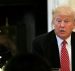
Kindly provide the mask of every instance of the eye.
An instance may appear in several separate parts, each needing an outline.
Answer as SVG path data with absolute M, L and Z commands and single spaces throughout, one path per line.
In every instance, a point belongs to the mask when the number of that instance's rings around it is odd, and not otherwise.
M 64 20 L 65 23 L 71 22 L 68 20 Z
M 56 22 L 61 23 L 63 21 L 59 18 L 56 18 Z
M 63 21 L 61 20 L 55 20 L 59 23 Z
M 58 22 L 61 22 L 61 20 L 58 20 Z

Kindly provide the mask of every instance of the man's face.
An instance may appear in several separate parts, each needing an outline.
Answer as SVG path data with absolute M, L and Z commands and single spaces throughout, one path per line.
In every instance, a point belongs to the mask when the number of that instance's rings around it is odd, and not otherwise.
M 58 15 L 54 18 L 53 23 L 54 23 L 54 27 L 56 35 L 62 39 L 65 39 L 69 37 L 74 27 L 74 21 L 73 17 L 66 15 Z

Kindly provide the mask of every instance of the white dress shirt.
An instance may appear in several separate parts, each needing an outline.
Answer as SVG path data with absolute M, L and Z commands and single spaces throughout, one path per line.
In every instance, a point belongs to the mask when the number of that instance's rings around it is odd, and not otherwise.
M 71 50 L 71 36 L 67 38 L 66 41 L 67 42 L 66 47 L 67 50 L 69 55 L 70 65 L 70 71 L 72 71 L 72 63 Z M 62 46 L 61 45 L 63 41 L 62 39 L 57 36 L 56 36 L 58 44 L 59 51 L 60 57 L 61 55 L 61 48 Z

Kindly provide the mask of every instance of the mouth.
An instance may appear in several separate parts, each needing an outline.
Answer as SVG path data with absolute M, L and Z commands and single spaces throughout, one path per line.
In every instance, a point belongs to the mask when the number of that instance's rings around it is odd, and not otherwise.
M 60 30 L 60 33 L 63 34 L 65 33 L 65 30 Z

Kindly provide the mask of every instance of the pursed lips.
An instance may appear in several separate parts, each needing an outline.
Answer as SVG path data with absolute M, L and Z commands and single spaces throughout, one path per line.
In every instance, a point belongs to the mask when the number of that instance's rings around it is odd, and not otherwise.
M 61 33 L 65 33 L 66 31 L 62 29 L 60 31 Z

